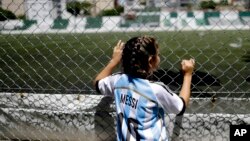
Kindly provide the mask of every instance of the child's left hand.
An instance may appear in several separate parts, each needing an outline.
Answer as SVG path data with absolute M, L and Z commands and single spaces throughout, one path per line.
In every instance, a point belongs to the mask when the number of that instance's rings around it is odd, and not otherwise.
M 122 57 L 122 54 L 124 46 L 124 41 L 123 43 L 120 39 L 115 47 L 114 46 L 112 58 L 111 62 L 116 63 L 114 64 L 119 64 L 120 61 Z

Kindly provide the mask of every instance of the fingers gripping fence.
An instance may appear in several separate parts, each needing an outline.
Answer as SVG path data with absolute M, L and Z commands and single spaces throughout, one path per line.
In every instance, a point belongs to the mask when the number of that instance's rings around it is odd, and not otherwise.
M 229 140 L 229 125 L 250 124 L 249 116 L 249 89 L 250 31 L 250 22 L 249 1 L 224 1 L 220 3 L 211 2 L 210 7 L 205 7 L 204 1 L 192 2 L 181 2 L 142 0 L 127 0 L 123 1 L 99 0 L 74 1 L 66 0 L 1 0 L 0 5 L 0 92 L 0 140 L 115 140 L 116 136 L 116 116 L 113 98 L 100 96 L 95 92 L 92 82 L 95 76 L 105 65 L 110 59 L 114 45 L 120 40 L 126 41 L 132 37 L 142 35 L 148 35 L 156 37 L 160 45 L 161 61 L 159 69 L 154 73 L 154 80 L 162 81 L 178 94 L 182 83 L 182 75 L 179 64 L 182 59 L 194 58 L 196 62 L 196 69 L 193 76 L 192 85 L 192 96 L 190 105 L 183 116 L 167 114 L 165 118 L 168 124 L 167 128 L 169 140 L 219 140 Z

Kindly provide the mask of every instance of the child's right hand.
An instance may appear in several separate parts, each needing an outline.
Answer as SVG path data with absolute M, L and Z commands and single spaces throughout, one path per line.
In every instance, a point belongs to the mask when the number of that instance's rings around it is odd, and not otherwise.
M 185 76 L 185 74 L 193 75 L 192 74 L 192 73 L 194 69 L 195 64 L 195 60 L 194 59 L 184 60 L 186 59 L 182 60 L 181 64 L 182 66 L 182 70 Z

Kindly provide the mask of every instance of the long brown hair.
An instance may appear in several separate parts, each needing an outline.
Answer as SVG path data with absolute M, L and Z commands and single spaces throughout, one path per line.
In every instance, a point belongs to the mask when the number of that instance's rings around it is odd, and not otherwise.
M 132 38 L 126 42 L 125 46 L 123 50 L 122 61 L 123 70 L 125 74 L 128 74 L 132 76 L 142 78 L 146 78 L 148 77 L 150 73 L 149 70 L 150 70 L 149 61 L 148 61 L 150 56 L 156 57 L 157 53 L 158 45 L 156 42 L 155 38 L 146 36 L 141 36 L 143 37 L 136 37 Z

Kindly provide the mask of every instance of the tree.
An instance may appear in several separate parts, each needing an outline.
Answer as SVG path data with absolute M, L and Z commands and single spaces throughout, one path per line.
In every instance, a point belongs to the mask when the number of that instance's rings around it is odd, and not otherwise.
M 85 1 L 81 3 L 81 8 L 83 11 L 84 15 L 90 15 L 90 11 L 93 5 L 90 3 L 86 1 Z
M 15 14 L 8 10 L 2 9 L 0 6 L 0 21 L 4 21 L 10 19 L 16 19 L 17 18 Z
M 74 1 L 67 3 L 66 8 L 68 12 L 75 16 L 79 15 L 80 14 L 81 4 L 81 3 L 77 1 Z
M 68 2 L 66 6 L 67 11 L 73 15 L 76 16 L 80 14 L 82 11 L 84 15 L 88 15 L 90 14 L 90 10 L 92 6 L 92 4 L 88 2 L 84 1 L 85 2 L 73 1 L 72 2 Z
M 122 13 L 124 12 L 124 8 L 121 6 L 117 6 L 116 8 L 104 10 L 101 12 L 101 16 L 118 16 Z
M 204 1 L 200 2 L 200 5 L 201 9 L 215 9 L 216 7 L 216 3 L 212 0 L 208 1 Z

